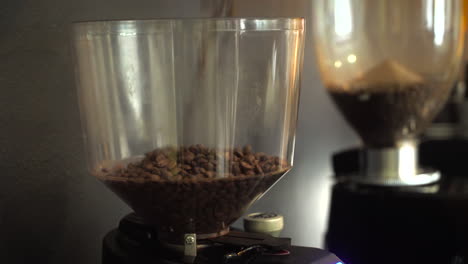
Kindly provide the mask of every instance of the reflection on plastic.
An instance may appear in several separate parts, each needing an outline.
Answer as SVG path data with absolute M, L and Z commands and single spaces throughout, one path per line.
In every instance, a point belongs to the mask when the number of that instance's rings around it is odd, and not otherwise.
M 351 9 L 350 0 L 335 0 L 334 5 L 335 11 L 337 15 L 335 17 L 335 30 L 336 34 L 343 38 L 348 36 L 351 34 L 352 30 L 352 14 Z

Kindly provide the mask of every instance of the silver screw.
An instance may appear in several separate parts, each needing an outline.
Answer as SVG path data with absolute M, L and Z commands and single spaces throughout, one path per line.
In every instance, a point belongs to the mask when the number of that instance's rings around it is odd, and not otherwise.
M 185 240 L 186 244 L 190 244 L 189 245 L 194 243 L 195 242 L 195 238 L 192 236 L 187 236 Z

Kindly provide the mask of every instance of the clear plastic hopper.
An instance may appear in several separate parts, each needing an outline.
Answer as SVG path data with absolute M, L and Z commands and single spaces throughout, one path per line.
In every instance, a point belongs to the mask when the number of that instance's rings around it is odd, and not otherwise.
M 287 172 L 292 167 L 298 106 L 300 73 L 302 64 L 304 20 L 299 18 L 237 19 L 202 19 L 82 22 L 73 25 L 79 102 L 91 173 L 102 181 L 148 223 L 156 228 L 161 239 L 171 243 L 180 243 L 186 233 L 196 233 L 199 239 L 218 236 L 227 233 L 230 225 L 244 213 L 246 209 Z

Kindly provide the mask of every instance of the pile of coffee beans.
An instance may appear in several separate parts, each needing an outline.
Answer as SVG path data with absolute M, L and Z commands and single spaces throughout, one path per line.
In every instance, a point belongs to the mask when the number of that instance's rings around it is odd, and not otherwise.
M 111 172 L 112 176 L 119 176 L 127 178 L 138 178 L 150 180 L 172 180 L 179 181 L 184 179 L 226 177 L 238 177 L 270 174 L 278 172 L 279 170 L 287 168 L 287 163 L 278 157 L 271 156 L 261 152 L 254 153 L 250 144 L 241 149 L 237 148 L 230 150 L 218 151 L 199 144 L 187 147 L 181 147 L 177 149 L 169 147 L 155 150 L 146 154 L 143 160 L 129 164 L 126 168 L 120 167 L 117 171 Z M 109 168 L 102 168 L 103 173 L 109 172 Z
M 145 154 L 144 158 L 139 161 L 130 163 L 126 166 L 118 165 L 111 168 L 102 168 L 98 174 L 99 178 L 134 209 L 147 223 L 155 226 L 161 235 L 179 237 L 185 233 L 210 234 L 216 235 L 224 230 L 245 212 L 244 211 L 257 199 L 291 167 L 286 162 L 277 157 L 258 152 L 253 152 L 252 147 L 248 145 L 241 148 L 222 150 L 208 148 L 202 145 L 194 145 L 186 147 L 174 148 L 168 147 L 155 150 Z

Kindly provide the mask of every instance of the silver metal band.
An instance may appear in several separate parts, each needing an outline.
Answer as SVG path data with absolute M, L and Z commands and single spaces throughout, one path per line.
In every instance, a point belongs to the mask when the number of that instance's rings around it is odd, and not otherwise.
M 419 169 L 418 164 L 418 156 L 417 141 L 407 141 L 402 143 L 397 147 L 393 148 L 377 149 L 366 149 L 363 153 L 361 168 L 361 172 L 357 177 L 353 177 L 356 182 L 373 185 L 392 186 L 409 186 L 424 185 L 436 182 L 440 179 L 440 173 L 437 171 L 428 169 L 424 170 Z

